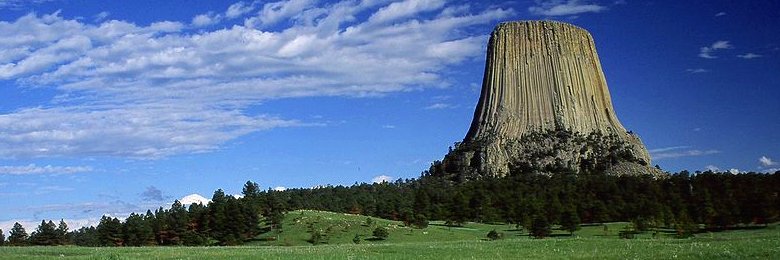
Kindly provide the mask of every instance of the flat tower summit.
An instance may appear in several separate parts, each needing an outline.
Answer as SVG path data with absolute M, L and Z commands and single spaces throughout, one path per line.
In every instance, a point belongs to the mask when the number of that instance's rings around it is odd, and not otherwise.
M 563 130 L 576 135 L 587 136 L 595 133 L 623 143 L 636 164 L 646 167 L 650 162 L 650 156 L 639 138 L 624 128 L 616 116 L 592 36 L 585 30 L 570 24 L 552 21 L 520 21 L 500 23 L 493 31 L 489 41 L 481 94 L 470 129 L 462 143 L 444 159 L 444 163 L 450 171 L 460 172 L 468 171 L 491 175 L 505 175 L 519 155 L 517 149 L 526 151 L 540 145 L 541 149 L 550 145 L 520 140 L 529 134 Z M 551 149 L 556 153 L 547 160 L 574 166 L 592 154 L 587 146 L 564 149 Z

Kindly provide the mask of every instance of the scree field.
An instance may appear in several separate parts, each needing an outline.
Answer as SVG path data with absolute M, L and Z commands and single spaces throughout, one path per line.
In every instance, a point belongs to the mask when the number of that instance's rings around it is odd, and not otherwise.
M 605 225 L 586 225 L 572 235 L 565 231 L 555 230 L 551 238 L 541 239 L 529 238 L 527 232 L 512 225 L 495 225 L 468 223 L 461 227 L 449 227 L 440 222 L 433 222 L 425 229 L 415 229 L 406 227 L 400 222 L 356 215 L 315 211 L 293 211 L 286 215 L 282 233 L 266 233 L 248 245 L 232 247 L 103 247 L 95 248 L 70 246 L 48 247 L 0 247 L 0 258 L 5 259 L 549 259 L 574 258 L 597 259 L 625 259 L 630 258 L 653 259 L 747 259 L 780 259 L 780 229 L 777 224 L 761 227 L 719 232 L 696 234 L 694 238 L 676 239 L 672 230 L 661 229 L 638 234 L 634 239 L 620 239 L 618 234 L 628 223 L 609 223 Z M 372 236 L 372 231 L 377 227 L 384 227 L 390 232 L 386 240 L 379 240 Z M 501 239 L 490 241 L 486 236 L 492 229 L 504 235 Z M 323 235 L 312 246 L 311 234 L 317 232 Z

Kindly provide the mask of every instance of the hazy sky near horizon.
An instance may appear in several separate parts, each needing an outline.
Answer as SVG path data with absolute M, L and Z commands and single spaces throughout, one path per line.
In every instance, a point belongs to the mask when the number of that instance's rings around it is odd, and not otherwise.
M 294 0 L 282 1 L 170 1 L 0 0 L 0 228 L 7 233 L 14 221 L 21 221 L 30 233 L 41 219 L 64 219 L 74 226 L 95 223 L 103 213 L 120 217 L 158 207 L 194 193 L 209 198 L 218 187 L 237 195 L 248 179 L 268 188 L 303 187 L 416 177 L 466 134 L 479 95 L 488 36 L 497 22 L 542 19 L 561 20 L 585 28 L 593 35 L 618 117 L 626 128 L 640 135 L 656 163 L 666 170 L 776 171 L 780 166 L 780 5 L 778 1 L 501 1 L 387 0 L 341 1 Z

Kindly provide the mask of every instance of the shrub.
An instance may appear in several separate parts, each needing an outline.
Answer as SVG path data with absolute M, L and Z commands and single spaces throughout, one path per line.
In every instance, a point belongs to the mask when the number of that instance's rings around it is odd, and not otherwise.
M 386 228 L 382 227 L 376 227 L 378 228 L 374 229 L 372 234 L 376 239 L 380 240 L 384 240 L 388 238 L 389 234 L 388 230 Z
M 497 240 L 503 238 L 503 233 L 499 232 L 498 232 L 494 229 L 489 232 L 488 231 L 487 237 L 491 240 Z

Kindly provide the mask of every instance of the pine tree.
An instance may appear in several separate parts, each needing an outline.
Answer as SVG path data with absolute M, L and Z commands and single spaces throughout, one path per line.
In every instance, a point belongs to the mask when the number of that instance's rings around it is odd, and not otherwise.
M 125 221 L 123 225 L 123 232 L 125 244 L 127 246 L 145 246 L 153 244 L 154 240 L 154 234 L 152 229 L 147 220 L 145 220 L 143 216 L 133 213 L 132 212 Z
M 27 244 L 28 236 L 27 232 L 26 231 L 22 225 L 17 222 L 16 222 L 11 230 L 9 234 L 9 238 L 8 239 L 9 245 L 16 246 L 23 246 Z
M 564 211 L 561 216 L 561 222 L 560 224 L 563 229 L 573 234 L 574 232 L 575 231 L 580 229 L 579 225 L 580 221 L 579 217 L 574 209 L 571 209 Z
M 57 237 L 56 225 L 51 221 L 46 222 L 44 219 L 41 223 L 37 228 L 30 236 L 30 242 L 34 245 L 41 245 L 45 246 L 56 245 L 58 244 Z
M 97 227 L 97 236 L 101 246 L 124 246 L 124 241 L 122 231 L 122 225 L 120 221 L 116 218 L 112 218 L 108 216 L 103 216 L 100 221 Z
M 530 235 L 536 238 L 545 238 L 551 234 L 551 227 L 546 217 L 542 214 L 538 214 L 533 220 L 530 231 Z
M 64 220 L 62 218 L 57 227 L 56 232 L 56 236 L 57 244 L 62 245 L 66 245 L 71 243 L 69 236 L 68 237 L 69 230 L 68 226 Z
M 4 246 L 5 244 L 5 236 L 1 228 L 0 231 L 0 246 Z

